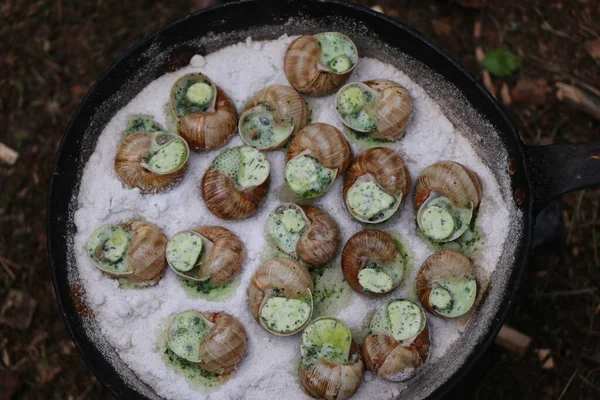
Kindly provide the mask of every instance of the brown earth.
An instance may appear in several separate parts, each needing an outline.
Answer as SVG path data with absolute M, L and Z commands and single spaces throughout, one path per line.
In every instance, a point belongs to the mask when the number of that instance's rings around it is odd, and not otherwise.
M 138 0 L 121 1 L 5 0 L 0 5 L 0 141 L 21 154 L 15 166 L 0 166 L 0 303 L 7 309 L 0 325 L 0 399 L 95 399 L 111 397 L 86 368 L 67 333 L 55 301 L 47 257 L 45 225 L 45 203 L 54 155 L 70 117 L 93 82 L 129 47 L 159 27 L 214 1 L 155 2 Z M 600 121 L 555 97 L 555 82 L 562 82 L 584 88 L 600 90 L 600 5 L 597 0 L 499 1 L 472 0 L 452 1 L 405 1 L 378 1 L 386 13 L 414 27 L 461 62 L 480 80 L 485 75 L 476 58 L 476 49 L 506 48 L 524 57 L 520 71 L 504 79 L 492 78 L 487 87 L 508 93 L 513 103 L 505 106 L 527 144 L 600 140 Z M 599 187 L 562 197 L 559 217 L 565 224 L 552 246 L 539 249 L 525 276 L 519 303 L 513 309 L 509 324 L 534 338 L 530 349 L 524 356 L 516 356 L 496 346 L 486 354 L 487 364 L 462 389 L 466 398 L 497 399 L 600 399 L 600 249 Z M 481 37 L 474 38 L 474 25 L 481 21 Z M 13 316 L 10 307 L 21 306 L 21 311 Z M 549 353 L 552 363 L 537 357 Z M 359 1 L 371 7 L 375 1 Z

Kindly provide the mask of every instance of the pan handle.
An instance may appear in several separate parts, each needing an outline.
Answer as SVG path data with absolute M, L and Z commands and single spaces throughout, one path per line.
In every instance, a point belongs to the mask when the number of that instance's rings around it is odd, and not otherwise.
M 554 199 L 566 193 L 596 185 L 600 185 L 600 142 L 590 142 L 592 143 L 556 144 L 541 146 L 525 146 L 525 152 L 533 193 L 533 212 L 535 216 Z

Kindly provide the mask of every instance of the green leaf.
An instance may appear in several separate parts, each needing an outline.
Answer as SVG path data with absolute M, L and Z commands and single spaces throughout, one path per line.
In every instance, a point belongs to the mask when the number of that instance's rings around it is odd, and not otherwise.
M 521 57 L 506 49 L 494 49 L 486 52 L 484 60 L 482 62 L 483 67 L 489 71 L 494 75 L 498 77 L 505 77 L 510 75 L 519 69 L 521 65 Z

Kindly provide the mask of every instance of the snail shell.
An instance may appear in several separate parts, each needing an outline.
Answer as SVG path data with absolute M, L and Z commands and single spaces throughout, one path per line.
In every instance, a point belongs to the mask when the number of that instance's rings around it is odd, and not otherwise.
M 367 368 L 376 374 L 391 381 L 404 381 L 414 376 L 418 369 L 428 358 L 430 342 L 424 311 L 412 301 L 404 299 L 397 299 L 387 303 L 376 313 L 371 324 L 371 332 L 365 340 L 363 347 L 363 355 Z M 416 317 L 412 324 L 419 323 L 418 325 L 408 325 L 409 317 Z M 391 321 L 390 315 L 395 315 L 396 322 Z M 390 306 L 399 308 L 390 312 Z
M 471 310 L 475 302 L 477 294 L 477 283 L 473 274 L 474 270 L 472 261 L 466 256 L 454 251 L 443 250 L 431 255 L 424 263 L 417 275 L 417 291 L 422 305 L 430 312 L 438 316 L 452 318 L 459 317 Z
M 376 230 L 363 230 L 353 235 L 344 246 L 341 261 L 344 276 L 350 286 L 358 292 L 376 296 L 384 295 L 392 291 L 400 284 L 404 271 L 404 259 L 394 239 L 384 232 Z
M 338 248 L 340 240 L 340 231 L 336 222 L 327 212 L 315 207 L 298 205 L 291 203 L 286 203 L 279 206 L 269 215 L 268 226 L 268 231 L 273 242 L 281 251 L 309 265 L 321 265 L 333 258 Z
M 228 314 L 220 312 L 214 313 L 189 310 L 178 314 L 172 319 L 167 332 L 167 343 L 170 349 L 177 355 L 207 371 L 222 375 L 227 375 L 232 372 L 243 358 L 247 347 L 247 335 L 245 329 L 236 318 Z
M 395 82 L 382 79 L 377 79 L 364 82 L 355 82 L 347 84 L 338 91 L 335 102 L 336 106 L 336 111 L 341 121 L 347 126 L 356 131 L 366 133 L 373 138 L 387 140 L 398 140 L 403 136 L 413 113 L 413 106 L 411 97 L 407 89 Z
M 130 188 L 139 188 L 142 193 L 154 193 L 167 190 L 176 184 L 183 178 L 188 164 L 189 150 L 187 143 L 178 136 L 167 132 L 136 132 L 125 137 L 120 143 L 115 156 L 115 171 L 120 180 Z M 173 154 L 173 160 L 165 160 L 163 156 L 164 152 Z
M 269 332 L 279 336 L 287 336 L 292 335 L 304 328 L 312 316 L 313 304 L 312 294 L 314 290 L 314 285 L 310 274 L 306 268 L 296 261 L 282 258 L 276 258 L 267 261 L 260 266 L 251 280 L 248 290 L 249 304 L 252 315 L 261 326 Z M 273 298 L 283 299 L 280 305 L 293 308 L 299 319 L 290 326 L 283 329 L 278 328 L 278 314 L 265 314 L 263 309 L 270 306 Z
M 311 198 L 319 196 L 326 192 L 336 178 L 345 172 L 352 158 L 351 148 L 341 132 L 333 126 L 323 123 L 316 123 L 305 126 L 294 138 L 290 144 L 287 154 L 287 160 L 284 169 L 284 180 L 288 188 L 296 195 L 303 198 Z M 315 173 L 309 176 L 305 175 L 310 171 Z
M 212 164 L 203 176 L 201 187 L 202 195 L 208 209 L 219 218 L 230 220 L 239 220 L 247 217 L 255 212 L 268 194 L 270 183 L 270 163 L 265 155 L 252 147 L 248 146 L 241 146 L 224 150 L 214 159 Z
M 243 141 L 247 144 L 255 147 L 260 150 L 270 150 L 281 146 L 294 134 L 306 125 L 308 118 L 308 114 L 306 104 L 299 94 L 292 88 L 280 85 L 272 85 L 258 92 L 249 100 L 240 118 L 238 129 Z
M 300 383 L 304 391 L 313 398 L 332 400 L 342 400 L 349 399 L 356 391 L 362 382 L 364 367 L 359 348 L 352 338 L 351 332 L 341 320 L 329 317 L 324 317 L 313 321 L 305 330 L 302 336 L 301 349 L 302 358 L 299 370 Z M 321 340 L 333 339 L 331 343 L 314 343 L 312 339 L 313 331 L 321 332 Z M 322 348 L 323 344 L 329 345 L 324 354 L 320 354 Z M 341 340 L 338 336 L 344 336 Z
M 480 204 L 482 191 L 480 183 L 475 173 L 459 163 L 451 161 L 440 161 L 425 168 L 417 180 L 414 196 L 415 209 L 417 210 L 417 222 L 421 231 L 433 241 L 446 242 L 454 240 L 461 236 L 468 228 L 475 210 Z
M 327 32 L 318 34 L 302 36 L 292 42 L 285 53 L 284 64 L 284 72 L 291 85 L 300 93 L 311 96 L 323 96 L 331 93 L 346 81 L 355 67 L 358 60 L 358 52 L 355 45 L 347 36 L 337 32 Z M 334 49 L 330 49 L 333 44 Z
M 411 180 L 408 170 L 404 161 L 394 150 L 383 147 L 375 147 L 364 152 L 357 156 L 351 164 L 344 178 L 343 191 L 346 206 L 353 217 L 362 222 L 369 223 L 380 223 L 390 218 L 397 210 L 403 198 L 407 196 L 410 190 Z M 368 197 L 368 193 L 377 193 L 380 199 L 379 204 Z M 354 197 L 351 190 L 355 190 L 359 195 L 362 188 L 366 189 L 365 193 L 367 197 L 358 196 Z
M 208 150 L 220 148 L 231 138 L 237 126 L 237 114 L 234 104 L 224 91 L 216 85 L 207 77 L 198 73 L 184 75 L 178 79 L 171 90 L 171 108 L 177 121 L 177 130 L 193 150 Z M 195 92 L 192 87 L 200 87 Z
M 244 258 L 244 250 L 243 245 L 239 238 L 226 228 L 215 226 L 205 226 L 183 231 L 174 235 L 167 246 L 167 262 L 174 272 L 185 279 L 196 281 L 205 281 L 212 285 L 219 286 L 227 284 L 240 274 Z M 186 271 L 176 268 L 180 265 L 172 255 L 173 251 L 177 252 L 176 244 L 172 246 L 182 234 L 189 235 L 188 245 L 198 248 L 192 244 L 199 243 L 201 252 L 193 253 L 197 259 L 191 263 L 192 268 Z
M 140 283 L 146 285 L 156 285 L 163 275 L 166 264 L 165 251 L 168 239 L 165 234 L 155 225 L 142 220 L 133 219 L 124 223 L 112 225 L 105 225 L 98 228 L 90 235 L 87 246 L 87 252 L 95 266 L 108 275 L 118 278 L 123 278 L 133 283 Z

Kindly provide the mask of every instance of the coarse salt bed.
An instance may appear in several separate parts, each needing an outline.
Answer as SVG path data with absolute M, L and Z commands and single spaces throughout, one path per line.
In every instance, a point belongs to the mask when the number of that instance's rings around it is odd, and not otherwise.
M 165 126 L 171 86 L 185 73 L 200 72 L 208 76 L 231 97 L 239 111 L 251 95 L 269 85 L 288 85 L 283 69 L 283 53 L 294 38 L 283 35 L 279 40 L 259 42 L 249 39 L 205 56 L 193 56 L 189 66 L 156 79 L 114 116 L 102 133 L 83 173 L 75 219 L 77 231 L 74 241 L 79 276 L 101 332 L 126 364 L 161 396 L 168 399 L 279 399 L 283 392 L 287 400 L 308 399 L 298 383 L 299 335 L 277 338 L 258 326 L 248 310 L 246 290 L 252 275 L 271 251 L 265 236 L 266 217 L 281 201 L 281 195 L 285 193 L 282 173 L 285 154 L 280 151 L 269 152 L 268 157 L 272 165 L 271 188 L 265 203 L 254 216 L 242 221 L 224 221 L 212 216 L 201 199 L 198 183 L 218 151 L 193 154 L 184 180 L 170 192 L 153 195 L 141 195 L 138 190 L 126 189 L 115 175 L 113 165 L 116 149 L 129 117 L 135 114 L 149 114 Z M 246 259 L 239 283 L 230 297 L 218 302 L 189 297 L 174 273 L 169 269 L 156 287 L 137 290 L 119 288 L 118 282 L 101 273 L 86 256 L 85 247 L 89 235 L 99 225 L 124 221 L 138 214 L 159 226 L 169 236 L 183 229 L 204 225 L 221 225 L 236 233 L 245 244 Z M 483 197 L 476 223 L 484 238 L 484 248 L 472 255 L 480 282 L 485 282 L 496 267 L 508 232 L 509 211 L 501 196 L 499 186 L 492 172 L 477 155 L 467 140 L 453 125 L 420 86 L 394 67 L 376 59 L 361 58 L 349 81 L 361 81 L 378 78 L 396 81 L 408 89 L 414 102 L 414 115 L 406 134 L 400 141 L 390 144 L 405 159 L 413 182 L 424 168 L 438 160 L 453 160 L 462 163 L 477 173 L 483 184 Z M 247 355 L 231 379 L 214 392 L 205 392 L 189 382 L 163 360 L 165 332 L 171 316 L 187 309 L 228 312 L 238 318 L 247 330 L 249 343 Z M 339 307 L 330 314 L 343 319 L 357 336 L 364 332 L 373 313 L 391 298 L 406 297 L 416 300 L 414 284 L 418 268 L 434 249 L 416 233 L 412 200 L 410 196 L 402 204 L 396 216 L 376 228 L 396 234 L 409 252 L 410 262 L 400 287 L 387 297 L 372 299 L 349 290 L 343 307 Z M 449 320 L 428 315 L 432 344 L 428 362 L 434 363 L 444 354 L 465 328 L 465 319 Z M 337 179 L 328 192 L 313 203 L 328 211 L 341 227 L 343 243 L 363 227 L 347 213 L 341 197 L 341 179 Z M 379 399 L 393 399 L 411 382 L 391 383 L 365 372 L 364 381 L 353 399 L 371 399 L 376 392 Z M 313 122 L 324 122 L 344 130 L 334 110 L 334 95 L 321 98 L 306 98 L 313 111 Z M 329 273 L 342 278 L 338 255 Z M 225 147 L 243 144 L 237 134 Z M 350 142 L 356 155 L 363 149 L 356 143 Z

